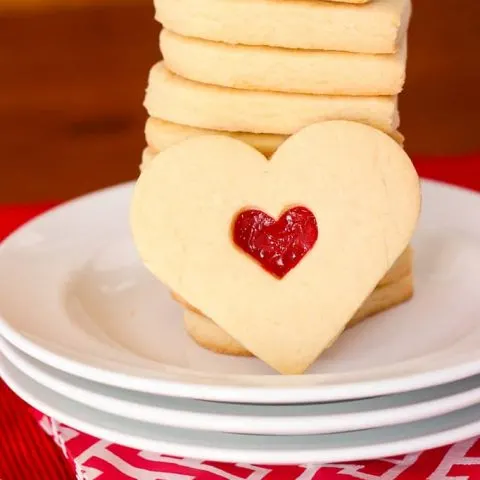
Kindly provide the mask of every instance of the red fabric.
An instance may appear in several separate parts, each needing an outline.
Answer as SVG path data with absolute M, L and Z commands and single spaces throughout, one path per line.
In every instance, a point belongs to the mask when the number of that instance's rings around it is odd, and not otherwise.
M 349 465 L 333 465 L 321 467 L 303 466 L 277 467 L 221 464 L 213 462 L 198 462 L 142 452 L 115 445 L 110 445 L 57 423 L 37 412 L 33 412 L 44 429 L 64 447 L 67 455 L 74 459 L 83 454 L 87 448 L 96 447 L 82 465 L 83 469 L 94 473 L 89 478 L 107 480 L 128 479 L 141 480 L 141 471 L 159 472 L 158 477 L 149 475 L 143 478 L 163 478 L 215 480 L 228 479 L 246 479 L 291 480 L 301 478 L 316 480 L 380 479 L 385 478 L 398 480 L 439 479 L 457 478 L 480 479 L 480 439 L 474 439 L 454 445 L 416 454 Z M 74 469 L 55 444 L 42 430 L 29 412 L 28 406 L 0 381 L 0 480 L 67 480 L 76 478 Z M 415 164 L 420 176 L 456 184 L 480 192 L 480 155 L 461 158 L 416 159 Z M 51 203 L 39 205 L 26 205 L 0 206 L 0 240 L 16 227 L 55 204 Z M 106 460 L 102 452 L 108 452 L 108 458 L 118 458 L 120 462 L 117 466 Z M 121 472 L 118 465 L 124 465 L 126 460 L 129 465 L 129 473 Z M 392 469 L 401 470 L 400 474 L 390 475 Z
M 29 413 L 29 406 L 16 396 L 4 383 L 0 381 L 0 430 L 1 434 L 0 447 L 0 480 L 70 480 L 75 477 L 73 466 L 65 458 L 62 453 L 47 434 L 39 428 L 38 424 Z

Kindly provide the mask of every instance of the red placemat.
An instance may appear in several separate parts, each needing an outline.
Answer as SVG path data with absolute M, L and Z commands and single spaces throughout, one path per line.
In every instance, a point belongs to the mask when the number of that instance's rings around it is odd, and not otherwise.
M 78 478 L 84 480 L 331 480 L 417 480 L 421 479 L 438 480 L 459 480 L 480 479 L 480 439 L 473 439 L 428 451 L 385 459 L 337 465 L 313 465 L 278 467 L 231 464 L 184 459 L 131 449 L 100 440 L 61 424 L 30 408 L 0 381 L 0 480 L 62 480 Z M 480 191 L 480 155 L 450 159 L 417 159 L 415 163 L 421 176 L 451 183 Z M 54 205 L 50 203 L 41 205 L 0 206 L 0 239 L 31 217 Z

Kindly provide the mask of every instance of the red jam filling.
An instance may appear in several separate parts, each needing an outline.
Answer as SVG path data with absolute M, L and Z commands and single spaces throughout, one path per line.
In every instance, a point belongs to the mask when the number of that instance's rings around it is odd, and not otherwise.
M 240 211 L 233 224 L 233 240 L 236 245 L 252 257 L 269 273 L 281 279 L 292 269 L 293 269 L 314 245 L 318 237 L 317 223 L 314 214 L 306 207 L 299 206 L 286 210 L 277 221 L 260 210 L 252 209 Z

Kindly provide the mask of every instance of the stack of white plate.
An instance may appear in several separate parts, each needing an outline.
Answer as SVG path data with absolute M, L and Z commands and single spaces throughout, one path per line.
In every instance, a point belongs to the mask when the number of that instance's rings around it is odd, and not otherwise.
M 348 331 L 304 376 L 279 376 L 258 360 L 220 356 L 201 349 L 184 333 L 180 309 L 171 298 L 167 289 L 149 274 L 138 259 L 130 237 L 128 216 L 132 184 L 104 190 L 64 205 L 32 221 L 8 238 L 0 248 L 0 340 L 2 377 L 14 391 L 37 409 L 81 431 L 127 446 L 174 455 L 225 461 L 278 464 L 344 461 L 394 455 L 447 444 L 480 434 L 480 200 L 479 194 L 432 182 L 423 182 L 423 212 L 414 242 L 416 294 L 410 302 L 377 316 Z

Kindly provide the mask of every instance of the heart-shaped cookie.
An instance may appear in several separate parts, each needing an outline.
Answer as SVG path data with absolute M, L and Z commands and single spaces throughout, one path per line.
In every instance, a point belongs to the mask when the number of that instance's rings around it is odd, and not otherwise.
M 195 306 L 253 354 L 283 374 L 302 373 L 338 336 L 366 298 L 408 245 L 416 225 L 420 208 L 420 188 L 417 174 L 409 158 L 400 146 L 387 135 L 369 126 L 347 121 L 330 121 L 309 126 L 286 140 L 269 161 L 256 150 L 240 141 L 224 136 L 208 135 L 190 138 L 163 151 L 144 169 L 137 182 L 132 202 L 131 223 L 135 244 L 145 264 L 156 276 L 190 304 Z M 302 241 L 302 234 L 277 235 L 266 229 L 262 245 L 255 228 L 245 244 L 255 238 L 256 255 L 243 249 L 235 235 L 238 219 L 249 210 L 263 215 L 259 226 L 276 224 L 292 209 L 307 211 L 314 217 L 317 232 L 315 241 L 308 243 L 300 259 L 291 263 L 288 271 L 278 275 L 261 262 L 262 247 L 292 252 Z M 283 224 L 292 229 L 312 228 L 312 220 L 294 225 L 285 216 Z M 288 238 L 277 246 L 279 238 Z

